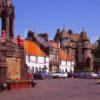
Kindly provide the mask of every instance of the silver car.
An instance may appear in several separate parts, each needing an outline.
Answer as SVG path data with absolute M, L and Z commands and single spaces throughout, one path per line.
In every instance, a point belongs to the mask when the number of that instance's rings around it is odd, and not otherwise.
M 68 74 L 64 72 L 56 72 L 51 74 L 52 78 L 67 78 L 68 76 Z

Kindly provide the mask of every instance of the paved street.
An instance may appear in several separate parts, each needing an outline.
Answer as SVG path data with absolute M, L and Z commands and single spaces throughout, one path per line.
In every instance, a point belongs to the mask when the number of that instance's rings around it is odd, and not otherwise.
M 38 84 L 35 88 L 31 88 L 18 90 L 5 91 L 1 93 L 0 94 L 0 100 L 100 100 L 100 85 L 96 84 L 97 80 L 91 80 L 93 79 L 88 80 L 87 78 L 87 80 L 83 79 L 53 79 L 51 80 L 40 80 L 39 79 Z

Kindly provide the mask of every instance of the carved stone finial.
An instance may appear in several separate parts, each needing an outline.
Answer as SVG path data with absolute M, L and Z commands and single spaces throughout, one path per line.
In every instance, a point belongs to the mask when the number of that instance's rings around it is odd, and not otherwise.
M 12 4 L 11 1 L 12 0 L 7 0 L 7 6 L 10 6 Z

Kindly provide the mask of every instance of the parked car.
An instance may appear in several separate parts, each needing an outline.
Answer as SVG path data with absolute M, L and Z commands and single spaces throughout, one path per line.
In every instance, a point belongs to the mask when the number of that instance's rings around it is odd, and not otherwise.
M 68 78 L 74 78 L 74 73 L 73 72 L 69 72 L 68 74 Z
M 52 73 L 51 76 L 53 78 L 67 78 L 68 76 L 68 74 L 64 72 L 54 72 L 56 73 Z
M 74 72 L 73 76 L 74 78 L 78 78 L 79 74 L 78 72 Z
M 85 73 L 84 72 L 80 72 L 78 77 L 81 78 L 85 78 Z
M 95 72 L 91 72 L 90 74 L 90 78 L 98 78 L 98 76 Z
M 0 83 L 0 91 L 6 90 L 7 88 L 7 84 L 5 83 Z
M 98 77 L 99 79 L 100 77 L 100 73 L 97 73 Z
M 48 74 L 46 71 L 38 71 L 34 74 L 34 78 L 37 79 L 43 79 L 50 78 L 49 72 Z
M 85 76 L 84 72 L 75 72 L 73 75 L 74 78 L 81 78 Z
M 98 78 L 98 75 L 94 72 L 76 72 L 75 74 L 74 72 L 74 77 L 79 78 Z

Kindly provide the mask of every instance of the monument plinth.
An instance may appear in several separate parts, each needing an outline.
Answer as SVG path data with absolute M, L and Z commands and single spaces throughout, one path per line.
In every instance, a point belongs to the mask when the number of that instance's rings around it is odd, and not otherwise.
M 27 68 L 25 64 L 24 54 L 24 50 L 23 47 L 20 46 L 15 43 L 14 34 L 14 15 L 15 17 L 14 11 L 14 7 L 11 1 L 12 0 L 0 0 L 0 15 L 2 22 L 2 28 L 1 28 L 3 32 L 1 33 L 0 40 L 0 82 L 6 82 L 8 80 L 18 80 L 16 79 L 22 80 L 26 80 L 27 78 Z

